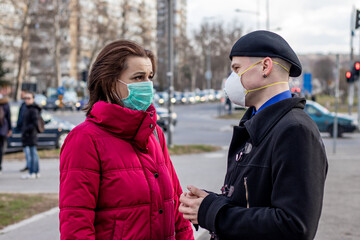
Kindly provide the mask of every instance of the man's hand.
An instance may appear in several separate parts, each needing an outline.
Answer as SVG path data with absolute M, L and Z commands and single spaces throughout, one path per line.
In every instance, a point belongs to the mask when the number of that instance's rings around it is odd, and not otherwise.
M 12 130 L 9 130 L 7 136 L 8 137 L 10 137 L 12 134 Z
M 179 211 L 182 213 L 184 218 L 189 220 L 194 224 L 198 224 L 198 211 L 202 201 L 209 194 L 204 191 L 197 188 L 191 185 L 190 185 L 186 188 L 191 192 L 187 193 L 183 193 L 180 197 L 180 201 L 181 203 L 179 207 Z

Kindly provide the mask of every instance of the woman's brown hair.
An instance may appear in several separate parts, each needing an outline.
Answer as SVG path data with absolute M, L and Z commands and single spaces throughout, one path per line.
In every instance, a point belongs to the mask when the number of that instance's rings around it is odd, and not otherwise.
M 100 52 L 92 66 L 88 79 L 89 101 L 85 109 L 87 115 L 89 115 L 94 104 L 99 101 L 104 101 L 123 106 L 123 103 L 114 91 L 116 83 L 123 71 L 127 69 L 127 58 L 131 56 L 146 57 L 150 59 L 152 64 L 153 72 L 155 75 L 156 67 L 154 54 L 149 50 L 145 49 L 138 44 L 134 42 L 126 40 L 118 40 L 106 45 Z

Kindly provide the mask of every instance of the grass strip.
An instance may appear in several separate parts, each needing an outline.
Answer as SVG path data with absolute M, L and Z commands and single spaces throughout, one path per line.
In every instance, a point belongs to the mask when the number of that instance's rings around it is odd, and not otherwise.
M 170 155 L 174 155 L 191 154 L 207 152 L 216 151 L 221 149 L 220 147 L 209 145 L 174 145 L 173 147 L 168 149 Z M 59 158 L 60 150 L 61 149 L 46 149 L 42 150 L 38 150 L 39 158 L 42 159 L 50 159 Z M 13 153 L 8 153 L 4 155 L 4 159 L 11 160 L 25 159 L 25 156 L 23 152 L 17 152 Z
M 221 149 L 221 147 L 210 145 L 174 145 L 174 146 L 168 149 L 169 153 L 169 155 L 178 155 L 191 154 L 195 154 L 207 152 L 217 151 Z
M 236 119 L 240 121 L 243 116 L 244 115 L 246 111 L 242 110 L 238 111 L 235 111 L 231 114 L 227 114 L 216 117 L 219 119 Z
M 4 193 L 0 193 L 0 230 L 7 226 L 28 218 L 36 214 L 49 210 L 54 207 L 58 206 L 58 194 L 18 194 Z
M 55 158 L 59 158 L 60 153 L 60 149 L 42 149 L 37 151 L 40 159 L 47 159 L 51 158 L 51 159 Z M 20 151 L 20 152 L 7 153 L 4 155 L 4 159 L 9 159 L 7 160 L 16 159 L 25 159 L 25 155 L 24 152 Z

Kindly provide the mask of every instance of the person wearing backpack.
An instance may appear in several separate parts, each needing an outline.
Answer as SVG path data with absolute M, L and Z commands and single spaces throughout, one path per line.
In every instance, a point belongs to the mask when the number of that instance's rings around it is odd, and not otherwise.
M 11 123 L 11 114 L 9 104 L 9 100 L 7 96 L 9 93 L 10 88 L 10 83 L 4 80 L 0 81 L 0 175 L 2 171 L 2 159 L 4 152 L 4 145 L 5 145 L 7 141 L 7 137 L 11 136 L 12 132 Z
M 29 173 L 21 177 L 24 179 L 32 179 L 40 177 L 39 170 L 39 159 L 36 146 L 37 144 L 38 122 L 41 113 L 41 109 L 34 101 L 34 94 L 29 92 L 25 94 L 24 100 L 25 100 L 26 107 L 23 114 L 23 119 L 21 133 L 22 131 L 22 142 L 24 149 L 26 160 L 28 164 L 29 169 Z

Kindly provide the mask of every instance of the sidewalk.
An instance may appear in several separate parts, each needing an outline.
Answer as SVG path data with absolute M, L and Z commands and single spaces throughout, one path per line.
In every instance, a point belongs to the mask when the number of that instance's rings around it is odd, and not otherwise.
M 222 150 L 217 152 L 192 155 L 173 156 L 172 160 L 183 188 L 184 190 L 189 183 L 212 191 L 219 192 L 219 188 L 222 184 L 225 175 L 227 150 Z M 18 171 L 24 167 L 25 161 L 7 160 L 3 161 L 3 173 L 0 177 L 0 192 L 15 193 L 58 193 L 59 183 L 59 159 L 47 159 L 40 161 L 40 168 L 41 178 L 37 179 L 25 180 L 21 179 L 22 174 Z M 25 223 L 15 224 L 0 231 L 0 240 L 12 240 L 16 239 L 33 240 L 40 240 L 59 239 L 59 233 L 58 210 L 54 209 L 49 213 L 41 214 L 36 216 L 35 219 L 25 220 Z M 195 239 L 207 232 L 205 229 L 200 229 L 194 232 Z
M 20 172 L 19 170 L 24 168 L 25 164 L 25 160 L 9 160 L 5 159 L 3 162 L 3 168 L 2 175 L 0 175 L 0 192 L 2 193 L 6 192 L 7 193 L 58 193 L 59 185 L 59 159 L 52 159 L 40 160 L 40 171 L 41 177 L 37 179 L 26 179 L 28 180 L 21 179 L 21 176 L 25 174 Z

